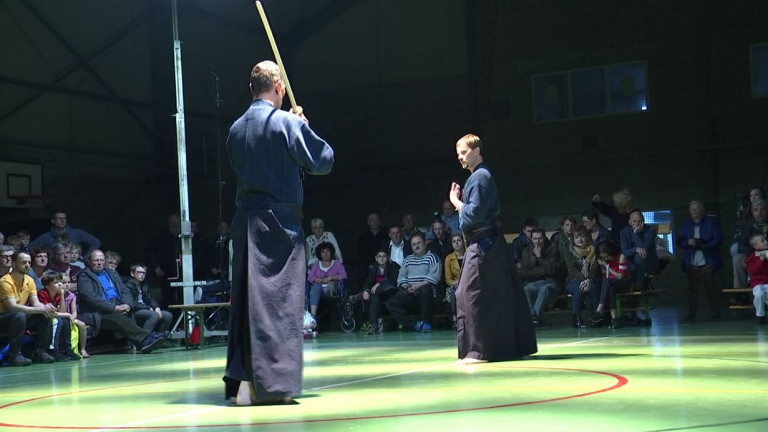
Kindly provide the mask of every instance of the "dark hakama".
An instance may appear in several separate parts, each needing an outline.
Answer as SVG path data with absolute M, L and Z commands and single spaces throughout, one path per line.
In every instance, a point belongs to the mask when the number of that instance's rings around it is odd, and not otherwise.
M 237 212 L 231 225 L 233 243 L 232 298 L 227 364 L 224 380 L 226 397 L 236 397 L 241 381 L 251 381 L 255 391 L 255 402 L 280 399 L 300 393 L 302 384 L 302 348 L 301 325 L 303 312 L 306 272 L 303 232 L 301 228 L 303 196 L 301 173 L 322 174 L 330 172 L 333 163 L 334 151 L 297 116 L 276 109 L 268 102 L 257 99 L 240 119 L 233 124 L 227 143 L 230 159 L 238 177 Z
M 232 305 L 226 375 L 226 397 L 235 397 L 241 380 L 253 382 L 257 400 L 271 400 L 300 393 L 302 385 L 302 347 L 301 326 L 306 276 L 303 234 L 300 227 L 287 221 L 280 222 L 271 210 L 253 210 L 237 213 L 232 223 L 233 245 L 233 260 Z
M 482 253 L 478 243 L 472 243 L 467 249 L 456 293 L 458 353 L 461 360 L 466 357 L 491 361 L 505 361 L 520 358 L 537 352 L 536 336 L 527 302 L 521 285 L 513 280 L 511 262 L 508 256 L 508 249 L 502 236 L 493 242 L 486 254 Z

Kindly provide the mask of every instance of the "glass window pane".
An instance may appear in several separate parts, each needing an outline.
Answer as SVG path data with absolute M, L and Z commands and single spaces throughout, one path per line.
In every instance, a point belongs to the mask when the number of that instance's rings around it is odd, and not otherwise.
M 566 74 L 560 73 L 561 74 L 546 75 L 538 76 L 534 78 L 535 121 L 546 121 L 566 118 L 568 115 L 568 102 Z
M 573 104 L 573 113 L 574 117 L 600 115 L 605 113 L 605 104 L 604 85 L 603 68 L 596 68 L 592 69 L 573 71 L 571 74 L 571 81 Z
M 768 45 L 752 46 L 752 81 L 753 97 L 757 98 L 768 97 Z
M 646 78 L 646 67 L 645 63 L 640 62 L 608 66 L 609 86 L 609 102 L 608 113 L 619 113 L 637 111 L 644 111 L 648 109 Z

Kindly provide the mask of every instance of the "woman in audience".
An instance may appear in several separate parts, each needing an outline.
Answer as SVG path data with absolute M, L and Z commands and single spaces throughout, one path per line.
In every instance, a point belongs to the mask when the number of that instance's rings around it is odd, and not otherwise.
M 382 331 L 382 326 L 380 320 L 380 305 L 397 292 L 397 280 L 399 273 L 400 267 L 397 263 L 390 261 L 388 248 L 383 247 L 377 251 L 377 253 L 374 258 L 377 265 L 373 266 L 369 271 L 361 293 L 351 297 L 350 301 L 355 302 L 361 298 L 366 301 L 370 301 L 369 316 L 370 327 L 367 334 L 372 335 L 376 334 Z
M 733 271 L 733 288 L 744 288 L 748 287 L 746 270 L 744 264 L 745 254 L 738 253 L 739 240 L 744 230 L 748 230 L 748 227 L 754 223 L 752 215 L 752 204 L 761 200 L 766 200 L 766 192 L 762 187 L 756 186 L 749 189 L 745 195 L 737 210 L 737 217 L 733 239 L 730 249 L 730 253 L 732 257 Z
M 307 264 L 308 269 L 311 269 L 312 265 L 319 259 L 313 254 L 318 245 L 325 242 L 332 244 L 334 247 L 335 252 L 333 258 L 343 263 L 341 252 L 337 241 L 333 233 L 324 230 L 324 222 L 321 218 L 316 218 L 311 220 L 311 228 L 312 234 L 306 238 L 305 245 Z
M 603 201 L 599 194 L 595 194 L 592 199 L 592 205 L 601 213 L 611 219 L 611 235 L 614 240 L 619 243 L 620 232 L 624 227 L 628 226 L 629 215 L 637 209 L 630 191 L 627 187 L 618 191 L 614 192 L 612 197 L 614 205 L 611 205 Z
M 591 236 L 584 225 L 579 225 L 574 230 L 573 245 L 569 253 L 564 256 L 567 270 L 566 285 L 567 292 L 572 295 L 572 325 L 576 328 L 586 328 L 580 317 L 580 312 L 585 294 L 592 298 L 593 311 L 598 305 L 600 266 L 597 260 L 597 253 L 593 244 Z
M 617 319 L 615 308 L 615 292 L 627 292 L 632 287 L 632 280 L 630 272 L 628 259 L 620 252 L 620 248 L 614 243 L 609 241 L 602 244 L 598 247 L 598 257 L 597 262 L 601 267 L 602 275 L 602 287 L 600 292 L 599 303 L 595 311 L 596 313 L 592 323 L 594 325 L 599 325 L 603 320 L 606 307 L 610 312 L 611 321 L 608 328 L 614 329 L 619 326 Z
M 335 247 L 330 242 L 323 242 L 318 245 L 315 250 L 315 255 L 317 260 L 313 265 L 307 278 L 310 284 L 309 297 L 310 311 L 311 317 L 316 317 L 318 306 L 322 295 L 330 297 L 338 296 L 340 293 L 340 283 L 347 278 L 347 274 L 343 266 L 340 261 L 333 259 L 335 252 Z
M 454 233 L 451 238 L 451 244 L 454 251 L 445 257 L 444 269 L 445 279 L 447 287 L 445 295 L 444 301 L 450 304 L 454 329 L 456 324 L 456 303 L 455 290 L 459 280 L 461 268 L 463 263 L 464 255 L 466 251 L 466 247 L 461 233 Z

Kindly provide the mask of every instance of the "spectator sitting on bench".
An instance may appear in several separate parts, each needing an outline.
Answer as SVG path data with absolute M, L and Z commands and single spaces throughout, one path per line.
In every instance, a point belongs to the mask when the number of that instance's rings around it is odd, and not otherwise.
M 32 363 L 51 363 L 56 360 L 50 355 L 46 351 L 51 341 L 52 325 L 51 318 L 55 316 L 56 308 L 51 305 L 43 305 L 38 299 L 37 292 L 33 279 L 26 274 L 31 266 L 31 259 L 29 254 L 22 252 L 14 252 L 3 245 L 2 256 L 4 267 L 10 259 L 13 271 L 0 277 L 0 327 L 5 330 L 10 341 L 8 355 L 10 366 L 26 366 Z M 24 334 L 27 329 L 36 331 L 35 351 L 32 361 L 21 353 L 21 345 Z
M 722 235 L 716 218 L 706 215 L 705 208 L 702 201 L 691 201 L 689 205 L 690 218 L 686 219 L 681 226 L 676 239 L 677 247 L 683 250 L 682 267 L 688 278 L 688 313 L 685 317 L 686 320 L 693 320 L 696 316 L 699 299 L 698 295 L 702 285 L 707 293 L 712 317 L 719 316 L 719 305 L 720 291 L 715 288 L 715 273 L 723 266 L 719 249 L 722 242 Z
M 318 260 L 313 265 L 307 278 L 310 284 L 309 293 L 309 299 L 310 313 L 314 319 L 317 315 L 317 311 L 321 296 L 334 297 L 340 295 L 340 285 L 347 277 L 346 270 L 340 261 L 333 259 L 335 252 L 335 247 L 329 242 L 323 242 L 318 245 L 315 250 L 315 255 Z
M 652 275 L 658 273 L 658 257 L 656 253 L 656 231 L 654 227 L 645 224 L 644 217 L 641 211 L 635 210 L 630 213 L 629 220 L 629 226 L 625 227 L 621 232 L 621 252 L 630 260 L 633 277 L 635 287 L 641 290 L 645 289 L 644 285 L 645 279 L 648 275 Z
M 523 288 L 527 299 L 533 323 L 538 324 L 540 315 L 549 301 L 550 297 L 555 291 L 556 279 L 561 274 L 561 259 L 558 247 L 550 243 L 546 237 L 544 230 L 536 227 L 531 233 L 531 244 L 523 250 L 521 262 L 522 275 L 525 281 Z
M 145 280 L 147 273 L 147 266 L 142 264 L 133 264 L 130 268 L 130 273 L 131 277 L 125 282 L 125 285 L 131 293 L 133 300 L 132 308 L 133 312 L 133 317 L 138 325 L 151 332 L 158 332 L 166 337 L 172 323 L 173 316 L 169 311 L 161 309 L 159 303 L 153 297 L 150 292 L 150 288 Z
M 312 268 L 313 264 L 318 260 L 314 253 L 318 245 L 325 242 L 331 243 L 335 249 L 334 259 L 340 262 L 343 262 L 342 255 L 337 241 L 333 233 L 324 229 L 324 221 L 319 218 L 311 219 L 311 228 L 312 234 L 305 239 L 305 247 L 308 272 Z
M 66 291 L 66 285 L 63 281 L 63 276 L 61 280 L 62 282 L 63 294 L 59 297 L 54 293 L 48 292 L 48 296 L 50 299 L 52 293 L 54 299 L 51 303 L 58 308 L 58 312 L 68 314 L 70 318 L 70 322 L 75 324 L 78 329 L 78 350 L 80 357 L 85 358 L 91 357 L 86 350 L 87 336 L 87 331 L 86 324 L 78 318 L 78 313 L 77 296 L 75 292 Z M 55 273 L 61 277 L 61 273 L 49 272 L 45 273 Z
M 598 325 L 604 320 L 604 313 L 606 306 L 610 312 L 611 321 L 608 327 L 614 329 L 619 328 L 615 307 L 615 296 L 616 292 L 626 292 L 631 288 L 632 282 L 628 259 L 621 253 L 617 245 L 611 240 L 605 242 L 598 247 L 598 263 L 601 267 L 602 275 L 602 284 L 599 300 L 592 323 L 593 327 Z
M 522 223 L 522 229 L 520 233 L 512 242 L 510 246 L 512 258 L 518 270 L 521 270 L 521 262 L 523 250 L 531 245 L 531 234 L 535 229 L 539 228 L 539 224 L 536 218 L 525 218 Z
M 370 301 L 369 314 L 369 321 L 371 326 L 367 334 L 371 335 L 376 334 L 382 331 L 380 320 L 380 305 L 397 293 L 397 280 L 400 270 L 400 266 L 396 263 L 389 260 L 389 253 L 387 247 L 382 247 L 377 253 L 374 258 L 377 264 L 369 271 L 366 279 L 363 285 L 363 291 L 357 295 L 350 296 L 350 302 L 355 303 L 362 298 L 364 301 Z M 399 230 L 399 226 L 394 228 Z
M 405 258 L 404 264 L 399 273 L 398 280 L 398 291 L 385 303 L 388 309 L 398 322 L 404 326 L 413 325 L 414 330 L 421 332 L 431 332 L 432 308 L 434 303 L 433 292 L 440 279 L 441 263 L 436 255 L 427 251 L 424 235 L 417 231 L 412 234 L 410 243 L 413 250 L 413 254 Z M 408 316 L 408 308 L 415 303 L 419 305 L 419 319 L 415 322 Z
M 92 327 L 94 336 L 98 335 L 102 328 L 120 333 L 137 345 L 142 353 L 147 354 L 164 345 L 165 339 L 161 336 L 139 327 L 129 315 L 132 309 L 130 305 L 133 301 L 130 292 L 120 280 L 114 277 L 114 273 L 105 271 L 104 265 L 105 261 L 103 251 L 95 250 L 86 259 L 87 266 L 79 276 L 77 284 L 78 297 L 80 301 L 80 314 L 83 321 Z
M 747 244 L 740 245 L 742 238 L 742 231 L 747 230 L 754 225 L 754 219 L 752 205 L 756 202 L 766 200 L 766 191 L 761 187 L 756 186 L 750 189 L 744 197 L 738 208 L 734 235 L 730 250 L 733 266 L 733 288 L 738 289 L 747 287 L 747 275 L 743 260 L 752 252 L 745 252 Z
M 600 267 L 596 260 L 597 252 L 592 242 L 592 238 L 587 229 L 584 225 L 579 225 L 574 230 L 573 248 L 564 257 L 567 271 L 566 282 L 566 291 L 573 296 L 572 303 L 572 327 L 581 329 L 586 328 L 580 317 L 580 311 L 583 305 L 583 299 L 586 294 L 590 296 L 594 311 L 598 304 L 599 289 Z
M 56 321 L 53 331 L 52 343 L 53 349 L 48 351 L 57 361 L 76 360 L 80 360 L 81 356 L 76 354 L 73 350 L 72 343 L 72 328 L 76 318 L 73 318 L 67 311 L 67 303 L 74 302 L 75 294 L 66 290 L 61 273 L 50 271 L 47 271 L 41 279 L 44 289 L 38 292 L 38 297 L 41 303 L 45 305 L 50 304 L 55 307 L 57 311 L 54 318 Z M 84 347 L 86 329 L 84 323 L 81 330 L 78 325 L 78 331 L 82 330 L 83 334 L 78 333 L 78 337 Z
M 75 266 L 70 265 L 70 243 L 66 242 L 60 242 L 54 244 L 51 250 L 51 255 L 49 261 L 49 270 L 58 272 L 63 274 L 63 279 L 68 291 L 77 291 L 77 278 L 82 269 Z
M 758 324 L 761 325 L 765 324 L 766 305 L 768 305 L 768 243 L 764 235 L 758 234 L 754 234 L 750 239 L 750 244 L 754 251 L 746 259 L 746 268 L 750 278 L 750 284 L 753 290 L 754 304 Z
M 464 258 L 466 251 L 466 247 L 463 235 L 460 231 L 451 236 L 451 243 L 453 250 L 444 260 L 444 274 L 447 287 L 445 295 L 444 301 L 450 304 L 453 327 L 456 328 L 456 322 L 457 308 L 455 291 L 458 285 Z
M 759 234 L 765 235 L 768 234 L 768 201 L 759 199 L 752 203 L 751 209 L 752 213 L 752 218 L 750 222 L 743 226 L 739 229 L 738 254 L 734 256 L 734 268 L 740 268 L 743 273 L 744 269 L 744 259 L 754 251 L 749 241 L 754 235 Z M 734 288 L 746 288 L 746 276 L 743 282 L 744 286 L 734 286 Z
M 593 208 L 589 208 L 582 213 L 582 223 L 586 228 L 591 236 L 592 244 L 596 247 L 605 242 L 614 238 L 611 232 L 600 223 L 598 211 Z M 617 244 L 618 242 L 618 232 L 615 236 Z

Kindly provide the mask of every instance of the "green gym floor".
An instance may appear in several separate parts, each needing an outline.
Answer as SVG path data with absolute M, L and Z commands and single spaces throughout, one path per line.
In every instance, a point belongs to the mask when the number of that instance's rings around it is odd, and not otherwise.
M 112 430 L 233 431 L 456 431 L 768 431 L 768 326 L 758 326 L 748 313 L 731 314 L 716 322 L 679 323 L 680 310 L 653 310 L 654 326 L 576 330 L 566 326 L 564 318 L 552 328 L 537 330 L 539 352 L 526 360 L 468 366 L 456 366 L 455 336 L 449 329 L 426 334 L 394 331 L 374 336 L 330 331 L 304 343 L 304 392 L 293 405 L 265 407 L 235 407 L 223 399 L 222 377 L 225 361 L 225 346 L 215 345 L 199 351 L 171 347 L 152 354 L 100 354 L 83 361 L 0 369 L 0 431 L 107 431 Z

